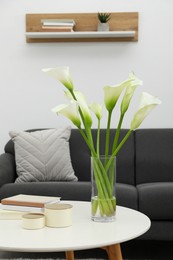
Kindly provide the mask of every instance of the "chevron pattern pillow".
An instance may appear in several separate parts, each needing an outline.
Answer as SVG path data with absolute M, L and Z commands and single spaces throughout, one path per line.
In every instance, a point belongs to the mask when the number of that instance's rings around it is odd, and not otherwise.
M 9 134 L 14 142 L 15 151 L 16 169 L 18 177 L 17 176 L 16 183 L 31 182 L 35 182 L 58 181 L 77 181 L 77 177 L 75 176 L 71 161 L 69 145 L 69 140 L 72 128 L 68 127 L 64 129 L 51 129 L 31 132 L 17 131 L 10 131 Z

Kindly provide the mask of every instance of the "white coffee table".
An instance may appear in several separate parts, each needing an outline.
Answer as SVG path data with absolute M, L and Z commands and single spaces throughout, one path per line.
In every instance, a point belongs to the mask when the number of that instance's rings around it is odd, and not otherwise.
M 26 230 L 21 227 L 21 220 L 0 220 L 0 250 L 7 251 L 32 252 L 58 252 L 62 251 L 66 252 L 66 259 L 71 260 L 75 259 L 73 251 L 78 250 L 97 248 L 102 248 L 106 250 L 110 260 L 120 260 L 122 259 L 120 243 L 136 238 L 146 232 L 150 227 L 150 221 L 147 216 L 137 211 L 128 208 L 117 206 L 116 221 L 111 223 L 100 223 L 92 221 L 90 212 L 91 202 L 64 201 L 73 205 L 73 225 L 65 228 L 50 228 L 46 227 L 38 230 Z

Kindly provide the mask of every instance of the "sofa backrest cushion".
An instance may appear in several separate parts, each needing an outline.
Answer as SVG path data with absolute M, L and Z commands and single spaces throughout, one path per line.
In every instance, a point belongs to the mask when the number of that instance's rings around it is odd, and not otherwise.
M 136 154 L 136 183 L 139 184 L 143 183 L 162 182 L 173 182 L 173 129 L 139 129 L 135 131 Z

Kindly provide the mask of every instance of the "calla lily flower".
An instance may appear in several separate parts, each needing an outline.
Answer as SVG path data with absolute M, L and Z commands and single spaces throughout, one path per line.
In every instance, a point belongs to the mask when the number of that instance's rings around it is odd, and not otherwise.
M 104 89 L 104 100 L 105 106 L 106 108 L 109 112 L 113 110 L 119 97 L 121 94 L 124 88 L 124 86 L 120 85 L 116 86 L 105 86 Z
M 113 110 L 118 100 L 118 99 L 120 96 L 125 87 L 127 87 L 133 79 L 130 76 L 127 80 L 118 85 L 114 86 L 105 86 L 104 89 L 104 101 L 106 109 L 110 112 Z
M 62 115 L 66 117 L 71 121 L 72 121 L 72 123 L 78 127 L 80 127 L 81 124 L 80 119 L 78 115 L 78 111 L 76 102 L 73 102 L 69 104 L 63 104 L 59 105 L 56 107 L 52 109 L 52 111 L 58 114 Z
M 72 93 L 68 91 L 63 92 L 65 93 L 65 97 L 70 100 L 72 101 L 76 101 L 78 105 L 78 107 L 81 111 L 85 121 L 90 128 L 92 124 L 92 120 L 90 112 L 88 105 L 86 101 L 86 99 L 82 92 L 78 91 L 73 91 L 74 96 L 72 96 Z
M 135 114 L 131 123 L 130 130 L 134 130 L 138 128 L 148 114 L 150 113 L 153 108 L 160 104 L 161 104 L 161 102 L 158 98 L 151 95 L 145 92 L 143 92 L 141 98 L 139 108 L 137 112 Z
M 100 104 L 94 102 L 90 104 L 89 107 L 94 113 L 98 119 L 99 121 L 102 117 L 102 108 Z
M 50 68 L 42 69 L 42 71 L 47 73 L 47 74 L 61 82 L 67 89 L 72 90 L 73 90 L 73 84 L 69 71 L 69 67 L 63 66 L 64 67 Z
M 132 80 L 127 83 L 126 91 L 125 92 L 121 105 L 121 114 L 124 114 L 127 110 L 129 106 L 131 99 L 134 93 L 136 88 L 138 85 L 142 85 L 142 81 L 137 78 L 136 78 L 134 74 L 130 74 L 129 76 Z
M 78 91 L 75 91 L 73 92 L 76 98 L 76 100 L 78 104 L 79 108 L 80 108 L 84 118 L 86 124 L 90 127 L 92 126 L 92 119 L 88 105 L 86 101 L 86 99 L 82 92 Z

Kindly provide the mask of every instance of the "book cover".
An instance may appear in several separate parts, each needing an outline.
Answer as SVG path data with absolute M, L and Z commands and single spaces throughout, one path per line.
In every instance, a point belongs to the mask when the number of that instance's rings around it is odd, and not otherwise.
M 42 196 L 34 195 L 30 195 L 21 194 L 17 195 L 2 199 L 1 202 L 2 205 L 8 205 L 23 206 L 36 207 L 43 208 L 46 203 L 55 203 L 60 201 L 60 197 Z

